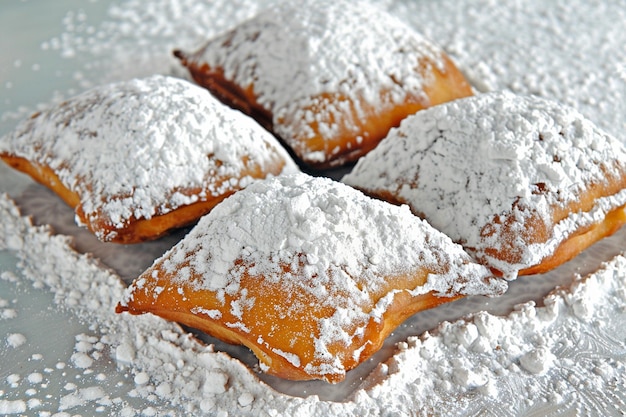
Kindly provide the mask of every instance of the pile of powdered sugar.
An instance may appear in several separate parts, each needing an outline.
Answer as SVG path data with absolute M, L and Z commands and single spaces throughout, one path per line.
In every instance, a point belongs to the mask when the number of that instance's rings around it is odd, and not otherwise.
M 597 273 L 549 297 L 542 308 L 527 303 L 505 318 L 479 313 L 462 321 L 442 324 L 436 331 L 406 341 L 395 355 L 364 382 L 363 389 L 341 403 L 283 395 L 260 383 L 245 365 L 199 344 L 174 325 L 147 317 L 124 318 L 111 312 L 125 289 L 119 278 L 90 258 L 78 255 L 63 236 L 51 236 L 47 230 L 31 226 L 4 196 L 0 198 L 0 245 L 18 256 L 23 277 L 52 293 L 58 305 L 90 323 L 91 332 L 76 338 L 74 361 L 57 365 L 80 369 L 85 373 L 98 368 L 88 360 L 103 355 L 114 359 L 121 371 L 130 373 L 135 386 L 131 394 L 117 399 L 98 389 L 98 374 L 94 375 L 90 386 L 72 391 L 76 384 L 68 383 L 62 407 L 50 411 L 71 414 L 79 404 L 102 402 L 99 411 L 127 415 L 166 415 L 199 414 L 214 415 L 321 416 L 416 415 L 484 414 L 531 415 L 563 414 L 596 415 L 622 415 L 626 409 L 624 325 L 626 305 L 624 257 L 618 256 Z M 574 106 L 595 123 L 616 136 L 624 131 L 626 108 L 626 34 L 621 23 L 626 19 L 626 5 L 623 0 L 607 2 L 564 1 L 470 1 L 445 0 L 434 2 L 379 2 L 445 48 L 480 91 L 504 89 L 537 94 Z M 138 76 L 181 71 L 170 55 L 172 49 L 199 46 L 207 36 L 214 35 L 253 15 L 263 3 L 249 0 L 213 2 L 120 0 L 111 6 L 105 22 L 96 28 L 81 24 L 82 13 L 68 13 L 62 36 L 42 45 L 83 65 L 76 79 L 81 88 Z M 12 400 L 4 393 L 0 394 L 0 413 L 42 413 L 38 396 Z M 17 315 L 9 300 L 0 304 L 3 321 Z M 147 400 L 139 409 L 128 405 L 129 396 Z M 20 376 L 11 374 L 6 384 L 19 384 Z M 38 375 L 20 379 L 25 383 L 38 383 Z M 17 109 L 21 117 L 33 109 Z M 3 279 L 20 279 L 3 273 Z
M 114 358 L 120 371 L 131 373 L 135 386 L 129 395 L 155 403 L 142 409 L 133 408 L 120 398 L 113 398 L 95 386 L 72 391 L 60 398 L 60 410 L 69 410 L 87 402 L 100 401 L 100 409 L 124 415 L 177 414 L 299 416 L 435 415 L 487 410 L 495 403 L 507 414 L 548 413 L 575 409 L 582 413 L 597 410 L 597 400 L 607 415 L 615 415 L 626 406 L 625 384 L 626 366 L 624 362 L 626 330 L 620 325 L 626 317 L 626 258 L 618 256 L 589 278 L 575 280 L 571 288 L 557 291 L 545 299 L 543 308 L 530 303 L 518 306 L 510 315 L 503 318 L 480 312 L 454 323 L 443 322 L 436 330 L 400 343 L 398 352 L 388 361 L 379 365 L 349 400 L 339 403 L 319 400 L 316 396 L 301 398 L 280 394 L 259 381 L 242 363 L 199 343 L 175 325 L 149 315 L 135 317 L 114 314 L 114 305 L 122 296 L 125 287 L 115 275 L 99 266 L 95 259 L 75 253 L 66 237 L 50 235 L 49 229 L 31 226 L 29 219 L 22 218 L 12 202 L 5 195 L 0 200 L 2 249 L 9 249 L 19 257 L 24 277 L 53 292 L 57 303 L 89 324 L 92 333 L 77 336 L 70 366 L 86 371 L 95 366 L 95 360 L 106 354 Z M 30 407 L 25 400 L 0 401 L 2 412 L 23 412 Z M 595 397 L 587 395 L 586 390 L 591 387 Z M 102 381 L 111 375 L 99 375 Z
M 456 402 L 454 409 L 470 414 L 479 410 L 487 410 L 496 402 L 504 415 L 558 415 L 566 410 L 575 410 L 575 414 L 621 415 L 626 408 L 626 395 L 623 390 L 626 381 L 622 373 L 626 368 L 623 360 L 625 351 L 623 326 L 612 322 L 609 317 L 624 317 L 626 310 L 624 302 L 626 277 L 626 258 L 618 256 L 588 278 L 575 280 L 570 288 L 557 290 L 544 299 L 544 306 L 536 307 L 532 302 L 517 306 L 507 317 L 497 317 L 481 311 L 455 323 L 442 323 L 434 332 L 408 339 L 406 344 L 400 344 L 398 353 L 368 378 L 364 387 L 369 396 L 380 400 L 391 393 L 391 387 L 405 387 L 405 394 L 416 400 L 401 411 L 411 414 L 411 406 L 422 409 L 438 403 L 445 409 L 445 405 Z M 592 354 L 594 348 L 615 354 L 615 359 Z M 598 387 L 597 398 L 593 398 L 584 392 L 591 386 Z M 381 382 L 376 381 L 376 373 Z
M 450 102 L 421 111 L 409 117 L 371 152 L 359 160 L 353 170 L 341 180 L 346 183 L 374 193 L 389 193 L 429 221 L 433 226 L 464 246 L 477 258 L 514 279 L 517 271 L 538 264 L 574 233 L 604 218 L 607 213 L 626 204 L 626 191 L 598 198 L 594 205 L 582 213 L 572 213 L 563 219 L 555 218 L 554 212 L 579 201 L 592 186 L 619 179 L 626 170 L 626 151 L 621 142 L 602 131 L 577 111 L 555 101 L 503 92 L 492 92 Z M 510 245 L 508 232 L 522 237 L 531 222 L 540 222 L 549 231 L 544 240 L 531 242 L 521 238 L 521 245 L 515 245 L 516 256 L 503 259 L 488 253 Z M 517 220 L 510 230 L 503 231 L 494 220 L 499 215 L 512 216 Z
M 254 179 L 246 174 L 257 168 L 262 172 L 271 172 L 280 166 L 286 173 L 299 170 L 285 150 L 270 134 L 249 118 L 223 105 L 204 89 L 179 78 L 154 75 L 149 77 L 96 87 L 25 120 L 14 131 L 0 139 L 0 151 L 52 168 L 64 186 L 80 197 L 80 210 L 92 227 L 102 221 L 113 230 L 95 228 L 100 239 L 109 240 L 132 219 L 147 219 L 170 212 L 183 206 L 225 195 L 234 190 L 243 188 Z

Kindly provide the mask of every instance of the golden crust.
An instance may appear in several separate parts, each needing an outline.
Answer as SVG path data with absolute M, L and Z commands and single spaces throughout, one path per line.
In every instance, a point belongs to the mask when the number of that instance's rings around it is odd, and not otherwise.
M 131 217 L 121 228 L 112 225 L 101 212 L 94 216 L 87 216 L 82 208 L 80 196 L 66 187 L 50 167 L 33 163 L 23 158 L 4 154 L 0 154 L 0 158 L 11 167 L 28 175 L 54 192 L 67 204 L 74 209 L 79 220 L 91 231 L 98 236 L 107 236 L 107 241 L 125 244 L 142 242 L 156 239 L 166 234 L 172 230 L 192 224 L 209 211 L 217 204 L 241 188 L 237 186 L 229 186 L 227 191 L 218 195 L 207 194 L 206 198 L 190 204 L 181 206 L 164 214 L 158 214 L 148 219 Z M 264 178 L 268 175 L 279 175 L 283 170 L 286 162 L 277 162 L 271 167 L 265 167 L 264 171 L 259 165 L 245 163 L 246 168 L 240 172 L 240 178 L 248 177 L 258 179 Z M 213 183 L 222 185 L 232 181 L 231 177 L 213 178 Z M 197 195 L 201 193 L 201 189 L 196 188 L 185 190 L 178 190 L 189 195 Z
M 292 380 L 322 379 L 332 383 L 340 382 L 345 376 L 340 373 L 325 373 L 321 362 L 316 359 L 311 339 L 320 337 L 320 321 L 333 316 L 335 309 L 326 305 L 320 305 L 317 300 L 301 288 L 293 287 L 288 291 L 284 286 L 267 286 L 267 281 L 244 273 L 241 279 L 241 287 L 245 289 L 246 298 L 255 300 L 254 306 L 243 313 L 242 317 L 236 317 L 230 309 L 224 308 L 241 299 L 241 291 L 234 295 L 226 295 L 224 300 L 219 299 L 215 291 L 193 289 L 193 282 L 203 278 L 193 274 L 186 283 L 176 283 L 175 273 L 168 273 L 161 262 L 145 272 L 143 276 L 151 276 L 156 269 L 159 278 L 133 290 L 132 297 L 125 305 L 118 305 L 116 311 L 137 314 L 149 313 L 199 329 L 228 343 L 244 345 L 252 350 L 259 359 L 261 366 L 268 374 Z M 412 295 L 409 290 L 424 284 L 430 272 L 439 272 L 422 269 L 408 274 L 386 279 L 387 286 L 372 294 L 368 304 L 360 306 L 368 314 L 385 293 L 397 291 L 390 306 L 386 310 L 380 320 L 369 319 L 368 323 L 356 323 L 344 326 L 342 330 L 349 334 L 355 333 L 357 325 L 364 328 L 363 334 L 348 345 L 338 342 L 328 345 L 328 351 L 346 371 L 354 368 L 379 350 L 387 336 L 400 324 L 415 313 L 457 299 L 462 296 L 439 297 L 431 293 Z M 290 352 L 298 357 L 298 361 L 289 360 L 282 352 Z M 219 311 L 219 318 L 213 318 L 207 315 L 207 311 Z M 290 272 L 288 265 L 281 265 L 285 275 Z M 232 326 L 239 322 L 244 326 Z
M 564 206 L 556 205 L 551 207 L 552 219 L 551 224 L 546 224 L 537 213 L 524 217 L 523 225 L 519 225 L 520 217 L 512 209 L 510 214 L 495 216 L 491 223 L 482 228 L 481 236 L 489 237 L 497 229 L 500 243 L 497 247 L 484 249 L 484 253 L 490 257 L 511 264 L 521 263 L 521 253 L 523 248 L 529 245 L 545 243 L 553 233 L 553 225 L 557 224 L 573 213 L 589 212 L 594 206 L 596 200 L 605 196 L 611 196 L 626 188 L 626 174 L 621 177 L 614 177 L 601 184 L 594 184 L 588 187 L 586 192 L 582 193 L 579 200 Z M 601 220 L 590 225 L 579 227 L 557 246 L 553 252 L 534 265 L 523 268 L 518 271 L 518 276 L 546 273 L 572 259 L 598 241 L 613 234 L 626 224 L 626 204 L 608 212 Z M 372 190 L 356 187 L 370 196 L 397 205 L 410 203 L 387 190 Z M 502 277 L 502 272 L 494 267 L 490 267 L 494 274 Z M 522 208 L 518 210 L 533 212 L 532 208 Z M 414 212 L 418 217 L 425 218 L 422 213 Z M 488 265 L 488 259 L 478 259 Z M 465 247 L 471 251 L 475 248 Z M 519 229 L 524 230 L 520 235 Z
M 257 179 L 298 171 L 296 164 L 275 138 L 250 118 L 223 105 L 203 88 L 178 78 L 155 75 L 150 77 L 99 86 L 84 92 L 25 120 L 1 140 L 0 156 L 8 165 L 29 175 L 55 192 L 75 210 L 77 223 L 85 226 L 105 242 L 133 243 L 156 239 L 171 230 L 194 222 L 225 198 Z
M 608 212 L 601 220 L 590 225 L 579 227 L 560 243 L 554 251 L 536 264 L 520 270 L 519 275 L 527 275 L 547 272 L 570 260 L 598 241 L 613 234 L 626 223 L 626 205 L 622 205 Z M 556 205 L 551 207 L 552 219 L 552 225 L 547 225 L 536 216 L 531 216 L 525 220 L 527 234 L 523 236 L 524 244 L 529 245 L 547 241 L 553 232 L 553 226 L 564 220 L 572 213 L 586 213 L 592 210 L 598 199 L 616 194 L 626 188 L 626 173 L 619 177 L 608 175 L 606 182 L 588 185 L 585 191 L 579 194 L 579 199 L 565 206 Z M 497 250 L 484 250 L 487 254 L 495 258 L 512 263 L 520 262 L 517 255 L 518 249 L 511 243 L 515 241 L 506 225 L 515 221 L 512 215 L 504 220 L 505 228 L 501 231 L 503 246 Z M 482 232 L 487 234 L 490 227 L 488 225 Z M 493 222 L 500 222 L 503 220 L 497 219 Z
M 347 113 L 356 113 L 356 107 L 365 116 L 330 121 L 336 132 L 332 137 L 325 137 L 315 119 L 306 123 L 308 129 L 314 133 L 311 137 L 302 132 L 291 138 L 282 138 L 292 149 L 299 159 L 312 168 L 321 169 L 336 167 L 356 160 L 370 151 L 385 137 L 391 128 L 397 127 L 404 118 L 428 107 L 472 95 L 472 88 L 463 75 L 447 55 L 442 53 L 442 68 L 424 58 L 417 70 L 430 80 L 423 88 L 422 95 L 408 96 L 401 104 L 388 104 L 381 108 L 375 107 L 362 98 L 357 101 L 339 93 L 324 93 L 310 98 L 313 105 L 309 108 L 303 108 L 299 115 L 307 114 L 309 110 L 314 114 L 320 113 L 320 106 L 328 108 L 348 108 Z M 254 84 L 244 86 L 238 85 L 225 77 L 223 68 L 210 66 L 195 55 L 188 55 L 178 50 L 173 53 L 188 69 L 192 78 L 200 85 L 206 88 L 227 105 L 246 113 L 267 129 L 274 132 L 274 116 L 270 110 L 260 105 L 255 94 Z M 378 91 L 380 103 L 391 103 L 389 91 Z M 290 114 L 276 119 L 277 124 L 292 124 Z M 306 155 L 321 152 L 325 155 L 324 160 L 310 159 Z

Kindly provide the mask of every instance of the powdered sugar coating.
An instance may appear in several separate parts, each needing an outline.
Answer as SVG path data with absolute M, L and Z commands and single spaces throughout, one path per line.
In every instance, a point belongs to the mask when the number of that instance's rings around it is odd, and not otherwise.
M 150 269 L 136 280 L 130 288 L 122 305 L 128 305 L 136 291 L 156 291 L 155 283 L 163 273 L 173 276 L 172 282 L 191 299 L 187 291 L 209 290 L 224 304 L 219 310 L 232 313 L 237 321 L 226 325 L 251 334 L 243 314 L 251 309 L 256 302 L 242 283 L 243 273 L 264 281 L 263 287 L 270 293 L 307 294 L 312 304 L 330 308 L 331 313 L 320 318 L 311 336 L 315 351 L 315 363 L 303 363 L 294 346 L 271 349 L 298 367 L 302 366 L 310 375 L 344 374 L 343 364 L 329 353 L 329 345 L 340 342 L 350 347 L 372 319 L 379 323 L 397 293 L 406 291 L 413 295 L 433 293 L 441 297 L 464 295 L 492 295 L 504 293 L 506 286 L 505 281 L 493 277 L 488 269 L 472 262 L 460 246 L 453 244 L 450 239 L 410 213 L 407 206 L 399 207 L 367 197 L 358 191 L 332 180 L 296 174 L 256 182 L 225 200 L 199 222 L 184 239 L 155 263 L 160 268 Z M 389 284 L 398 277 L 418 273 L 425 268 L 430 272 L 425 284 L 406 289 L 403 284 Z M 293 303 L 287 307 L 289 316 L 306 314 L 312 307 L 300 305 L 300 297 L 294 295 Z M 198 305 L 209 314 L 220 314 Z M 253 339 L 264 335 L 250 334 Z M 282 328 L 281 332 L 289 332 L 290 328 Z M 349 330 L 354 326 L 363 330 Z M 370 342 L 363 340 L 363 348 Z M 228 297 L 238 294 L 233 300 Z
M 408 118 L 381 143 L 379 147 L 362 159 L 341 181 L 374 192 L 387 192 L 410 205 L 413 211 L 425 216 L 431 224 L 468 248 L 479 258 L 484 259 L 512 278 L 518 270 L 539 263 L 577 228 L 600 221 L 607 212 L 626 203 L 626 192 L 601 198 L 589 213 L 574 213 L 554 226 L 554 232 L 547 241 L 525 246 L 519 264 L 512 265 L 494 258 L 484 251 L 488 248 L 500 248 L 503 238 L 497 232 L 488 236 L 484 231 L 486 226 L 493 223 L 494 217 L 511 213 L 522 220 L 538 214 L 538 220 L 549 226 L 553 224 L 552 213 L 554 207 L 563 207 L 579 199 L 581 193 L 591 184 L 605 182 L 607 176 L 620 177 L 626 170 L 626 152 L 621 144 L 591 123 L 575 110 L 552 101 L 530 96 L 518 96 L 505 92 L 496 92 L 448 103 L 428 109 Z M 520 237 L 526 227 L 521 220 L 516 231 Z
M 200 220 L 197 226 L 163 258 L 167 258 L 165 269 L 174 272 L 186 260 L 190 260 L 189 267 L 196 274 L 202 275 L 203 279 L 196 283 L 197 288 L 220 292 L 239 290 L 239 273 L 235 265 L 236 261 L 243 260 L 253 273 L 271 280 L 283 274 L 280 264 L 291 265 L 291 270 L 300 272 L 289 279 L 315 284 L 309 290 L 322 301 L 328 296 L 326 284 L 337 285 L 358 298 L 364 297 L 367 291 L 374 291 L 382 285 L 384 278 L 410 272 L 423 265 L 430 265 L 442 273 L 432 274 L 426 286 L 416 291 L 434 291 L 442 296 L 479 294 L 486 295 L 500 293 L 506 285 L 495 278 L 483 267 L 472 263 L 460 246 L 452 243 L 449 238 L 431 227 L 424 221 L 412 215 L 407 206 L 395 206 L 369 198 L 356 190 L 326 178 L 311 177 L 305 174 L 293 174 L 259 181 L 228 198 Z M 188 274 L 182 270 L 178 273 L 181 283 L 188 279 Z
M 81 196 L 80 204 L 87 218 L 105 217 L 107 222 L 119 229 L 132 218 L 145 219 L 172 211 L 180 207 L 246 186 L 253 178 L 242 176 L 247 163 L 259 165 L 263 171 L 276 164 L 285 164 L 284 172 L 297 171 L 295 164 L 274 138 L 248 117 L 221 104 L 205 90 L 181 79 L 159 75 L 102 86 L 95 88 L 28 119 L 0 141 L 0 151 L 52 168 L 65 187 Z M 222 177 L 232 177 L 233 181 L 222 182 Z
M 304 160 L 323 161 L 327 157 L 322 154 L 315 154 L 293 138 L 312 139 L 316 134 L 311 126 L 315 124 L 319 130 L 318 134 L 327 139 L 337 134 L 337 120 L 346 120 L 348 126 L 367 116 L 359 101 L 376 109 L 382 109 L 405 102 L 408 97 L 429 103 L 423 87 L 432 81 L 428 70 L 418 70 L 419 66 L 443 68 L 442 51 L 395 17 L 369 4 L 350 1 L 323 0 L 304 5 L 301 1 L 284 1 L 268 8 L 235 29 L 209 41 L 198 54 L 191 57 L 192 62 L 223 69 L 225 77 L 245 89 L 252 85 L 257 102 L 272 114 L 274 131 L 304 154 Z M 323 94 L 339 94 L 346 98 L 337 102 L 321 98 Z M 381 98 L 381 92 L 389 92 L 389 97 Z
M 119 337 L 140 345 L 140 341 L 151 340 L 138 350 L 132 368 L 119 371 L 113 365 L 108 377 L 144 370 L 150 375 L 151 383 L 137 387 L 132 395 L 151 399 L 143 414 L 196 414 L 217 415 L 344 416 L 493 414 L 497 408 L 501 414 L 529 415 L 550 414 L 610 415 L 624 409 L 625 380 L 623 349 L 623 320 L 625 302 L 624 259 L 612 262 L 602 281 L 621 292 L 612 309 L 607 308 L 608 289 L 581 293 L 581 288 L 571 289 L 592 305 L 593 316 L 582 321 L 567 308 L 551 328 L 540 327 L 536 336 L 549 338 L 564 357 L 555 363 L 557 372 L 538 378 L 507 368 L 503 380 L 491 381 L 485 388 L 445 391 L 444 387 L 457 385 L 444 380 L 436 361 L 429 360 L 410 342 L 407 354 L 398 357 L 392 367 L 415 376 L 390 379 L 374 398 L 366 396 L 338 403 L 319 400 L 307 386 L 308 400 L 277 394 L 252 376 L 234 360 L 222 360 L 219 370 L 204 380 L 208 353 L 185 352 L 162 336 L 162 328 L 170 328 L 167 323 L 146 322 L 149 317 L 114 316 L 115 299 L 93 309 L 91 301 L 122 289 L 116 278 L 95 286 L 95 278 L 109 273 L 104 268 L 87 275 L 82 262 L 78 262 L 69 244 L 56 250 L 54 237 L 40 236 L 36 244 L 26 244 L 20 251 L 28 275 L 16 282 L 16 286 L 30 285 L 29 281 L 61 275 L 63 284 L 47 289 L 61 305 L 40 308 L 69 310 L 83 321 L 88 321 L 96 334 L 114 345 Z M 492 89 L 513 87 L 517 91 L 537 93 L 573 104 L 593 121 L 618 136 L 626 125 L 624 92 L 626 84 L 625 33 L 618 23 L 626 18 L 626 2 L 546 1 L 450 1 L 384 1 L 400 16 L 412 22 L 456 57 L 456 62 L 474 75 L 474 82 L 488 80 Z M 174 46 L 197 43 L 199 39 L 255 11 L 258 6 L 253 0 L 202 3 L 194 0 L 159 0 L 147 6 L 144 0 L 114 1 L 107 13 L 99 13 L 108 21 L 92 35 L 77 13 L 68 12 L 63 21 L 62 46 L 47 51 L 47 56 L 65 54 L 70 47 L 98 72 L 81 69 L 80 86 L 128 77 L 130 73 L 142 75 L 170 70 L 169 51 Z M 454 352 L 463 348 L 443 331 L 440 337 L 430 339 L 430 350 L 449 360 L 440 365 L 444 370 L 456 366 L 450 373 L 483 363 L 476 357 L 457 362 Z M 14 402 L 33 414 L 58 413 L 58 393 L 54 386 Z M 526 332 L 508 336 L 513 344 L 485 355 L 513 355 L 533 339 L 530 329 L 536 327 L 537 318 L 519 324 Z M 60 78 L 51 71 L 47 71 L 54 82 L 37 83 L 38 99 L 48 101 L 52 95 Z M 251 408 L 242 409 L 236 402 L 241 393 L 252 392 L 256 398 Z M 169 381 L 172 392 L 154 400 L 156 385 Z M 142 409 L 124 413 L 105 405 L 98 414 L 142 415 Z M 31 240 L 16 233 L 9 227 L 0 244 L 18 239 Z M 4 81 L 13 83 L 13 92 L 23 91 L 15 75 L 8 74 Z M 43 77 L 50 66 L 43 59 L 37 77 Z M 86 383 L 58 371 L 58 379 Z M 14 99 L 9 106 L 12 113 L 24 102 Z M 2 216 L 3 225 L 19 222 L 11 216 Z M 41 398 L 42 408 L 31 408 L 30 400 Z M 167 372 L 184 360 L 185 371 Z M 213 377 L 227 371 L 227 385 Z M 1 403 L 10 403 L 11 390 L 7 388 Z M 3 89 L 2 102 L 9 100 L 11 89 Z M 8 35 L 17 49 L 19 34 Z M 27 61 L 16 71 L 29 74 Z M 87 306 L 97 318 L 85 318 Z M 59 414 L 79 414 L 82 410 L 72 409 Z M 11 62 L 15 57 L 8 50 L 4 56 Z M 52 18 L 55 28 L 61 28 L 57 16 Z M 125 407 L 129 397 L 116 398 Z M 212 394 L 215 387 L 228 391 Z M 209 354 L 219 360 L 226 355 Z M 14 173 L 1 178 L 8 182 Z

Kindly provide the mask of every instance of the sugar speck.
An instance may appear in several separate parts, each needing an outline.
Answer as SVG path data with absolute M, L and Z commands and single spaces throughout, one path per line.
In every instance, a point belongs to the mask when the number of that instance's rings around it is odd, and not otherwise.
M 7 342 L 7 346 L 8 346 L 12 348 L 17 348 L 21 346 L 26 343 L 27 339 L 26 338 L 23 334 L 17 333 L 13 333 L 8 335 L 6 340 Z
M 83 353 L 77 352 L 73 354 L 72 353 L 71 359 L 74 365 L 79 368 L 84 369 L 90 368 L 91 367 L 93 363 L 93 359 L 89 356 Z

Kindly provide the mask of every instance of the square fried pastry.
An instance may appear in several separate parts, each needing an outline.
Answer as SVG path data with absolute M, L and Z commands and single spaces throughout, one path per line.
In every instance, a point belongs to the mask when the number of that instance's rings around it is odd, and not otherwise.
M 574 257 L 593 243 L 613 233 L 626 222 L 626 151 L 621 143 L 597 127 L 573 109 L 552 101 L 532 96 L 520 96 L 505 92 L 495 92 L 440 105 L 409 117 L 372 152 L 358 162 L 354 169 L 341 180 L 376 197 L 400 204 L 408 204 L 415 213 L 462 245 L 477 260 L 510 279 L 523 275 L 546 272 Z
M 312 2 L 289 0 L 272 6 L 227 32 L 209 40 L 194 52 L 174 51 L 196 82 L 210 90 L 226 103 L 251 115 L 282 139 L 305 164 L 315 168 L 335 167 L 357 159 L 375 147 L 392 126 L 397 126 L 404 117 L 429 106 L 472 94 L 471 87 L 444 51 L 398 19 L 368 3 L 348 0 L 324 0 Z
M 275 138 L 249 117 L 224 105 L 202 88 L 182 79 L 157 75 L 94 88 L 45 111 L 37 113 L 17 126 L 15 130 L 0 139 L 0 157 L 9 165 L 28 174 L 54 191 L 69 205 L 75 209 L 77 223 L 86 226 L 102 241 L 133 243 L 157 238 L 171 229 L 192 223 L 225 197 L 244 187 L 255 179 L 298 170 L 297 166 Z
M 319 379 L 334 382 L 342 381 L 346 372 L 365 360 L 380 348 L 384 340 L 397 326 L 414 313 L 468 295 L 496 295 L 506 291 L 506 281 L 495 277 L 483 266 L 472 262 L 461 247 L 411 213 L 407 206 L 400 207 L 368 197 L 357 190 L 335 181 L 299 173 L 258 181 L 223 201 L 201 220 L 182 241 L 165 254 L 131 284 L 116 311 L 136 314 L 150 313 L 197 328 L 227 342 L 248 346 L 256 355 L 264 372 L 294 380 Z

